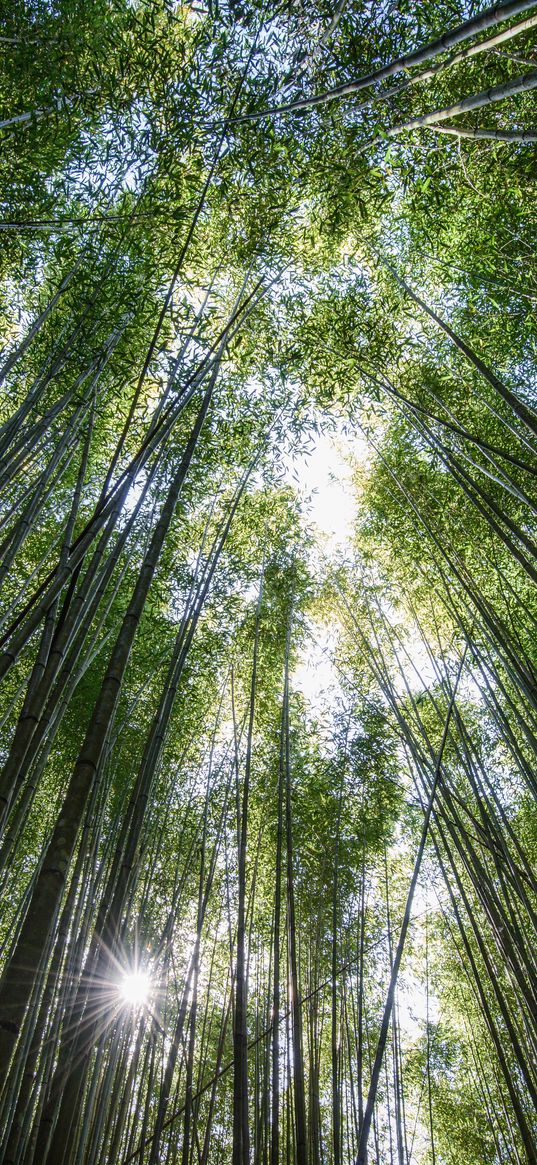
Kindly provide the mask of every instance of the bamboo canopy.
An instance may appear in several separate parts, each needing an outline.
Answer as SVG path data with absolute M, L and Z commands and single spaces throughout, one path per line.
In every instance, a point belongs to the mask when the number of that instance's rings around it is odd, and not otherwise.
M 459 0 L 267 4 L 249 0 L 16 0 L 3 14 L 0 55 L 0 1165 L 537 1165 L 537 634 L 537 214 L 537 2 L 509 0 L 487 6 Z

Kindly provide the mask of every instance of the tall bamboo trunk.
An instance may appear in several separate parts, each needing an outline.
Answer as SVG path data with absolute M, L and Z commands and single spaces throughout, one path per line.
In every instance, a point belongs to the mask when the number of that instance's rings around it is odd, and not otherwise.
M 292 1053 L 293 1074 L 296 1165 L 307 1165 L 307 1133 L 302 1023 L 302 1014 L 298 968 L 294 878 L 291 789 L 290 730 L 289 719 L 289 650 L 286 656 L 283 713 L 283 763 L 285 782 L 285 818 L 288 935 L 289 969 L 289 982 L 291 999 Z

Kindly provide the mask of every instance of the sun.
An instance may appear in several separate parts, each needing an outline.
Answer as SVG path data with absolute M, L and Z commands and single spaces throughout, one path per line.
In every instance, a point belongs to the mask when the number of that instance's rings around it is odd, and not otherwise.
M 140 970 L 125 973 L 119 985 L 119 989 L 120 995 L 124 1003 L 132 1007 L 142 1007 L 147 1004 L 151 990 L 151 980 L 148 974 Z

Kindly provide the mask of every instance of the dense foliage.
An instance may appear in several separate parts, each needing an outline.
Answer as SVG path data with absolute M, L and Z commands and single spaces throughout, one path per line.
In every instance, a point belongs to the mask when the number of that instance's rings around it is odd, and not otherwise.
M 0 1162 L 4 1165 L 372 1165 L 537 1165 L 536 851 L 537 665 L 536 160 L 537 2 L 508 0 L 485 9 L 473 0 L 345 0 L 271 6 L 248 0 L 19 0 L 3 6 L 0 85 L 1 386 L 0 409 L 0 885 Z

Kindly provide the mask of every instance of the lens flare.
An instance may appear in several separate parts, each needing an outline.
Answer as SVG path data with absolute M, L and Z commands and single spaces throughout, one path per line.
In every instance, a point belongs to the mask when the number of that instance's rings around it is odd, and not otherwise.
M 147 1004 L 151 989 L 151 981 L 149 975 L 143 971 L 137 970 L 138 971 L 129 972 L 124 975 L 119 986 L 120 995 L 124 1003 L 132 1007 L 142 1007 Z

